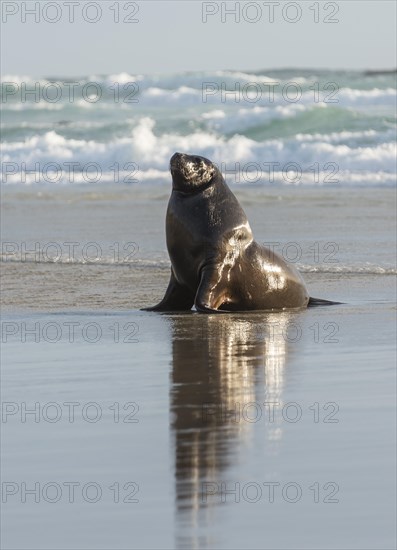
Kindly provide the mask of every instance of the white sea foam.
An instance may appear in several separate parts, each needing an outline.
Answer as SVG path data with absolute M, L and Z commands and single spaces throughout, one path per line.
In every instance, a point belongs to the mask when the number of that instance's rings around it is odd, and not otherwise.
M 388 267 L 370 264 L 368 265 L 340 265 L 336 266 L 318 265 L 303 265 L 297 264 L 298 270 L 303 273 L 328 273 L 361 274 L 391 275 L 397 274 L 397 269 L 393 267 Z
M 357 185 L 366 184 L 392 185 L 395 181 L 395 113 L 396 91 L 393 85 L 393 75 L 375 79 L 358 72 L 315 71 L 269 71 L 259 75 L 244 71 L 221 70 L 170 74 L 133 74 L 127 71 L 106 75 L 92 75 L 74 78 L 38 78 L 6 74 L 2 81 L 12 81 L 22 89 L 23 82 L 30 88 L 36 81 L 43 84 L 56 83 L 63 89 L 61 99 L 53 103 L 29 94 L 26 101 L 9 92 L 3 105 L 3 159 L 5 163 L 25 164 L 27 169 L 33 169 L 36 163 L 96 163 L 101 166 L 105 179 L 111 176 L 111 165 L 118 163 L 122 172 L 125 164 L 133 162 L 139 165 L 139 181 L 156 181 L 169 177 L 168 168 L 169 159 L 176 150 L 205 155 L 230 173 L 234 182 L 233 171 L 257 172 L 258 167 L 266 181 L 266 163 L 275 163 L 272 181 L 284 183 L 313 183 L 313 169 L 318 172 L 315 183 L 328 183 L 329 163 L 337 167 L 337 178 L 341 184 Z M 138 102 L 131 103 L 114 94 L 132 82 L 139 84 Z M 298 164 L 303 175 L 297 182 L 286 180 L 283 170 L 288 163 Z M 98 101 L 85 95 L 93 90 L 84 86 L 91 82 L 99 83 L 103 92 Z M 284 84 L 293 84 L 300 89 L 298 101 L 293 102 L 294 85 L 291 94 L 281 93 Z M 78 83 L 74 100 L 70 103 L 68 89 L 73 81 Z M 202 89 L 206 82 L 212 84 L 214 93 L 205 94 Z M 18 181 L 18 173 L 7 177 L 8 182 Z M 26 181 L 35 181 L 35 177 L 28 175 Z M 268 95 L 274 84 L 274 94 Z M 75 181 L 80 181 L 78 172 Z
M 210 105 L 245 106 L 246 108 L 260 106 L 276 107 L 280 105 L 288 106 L 303 105 L 348 108 L 389 107 L 395 107 L 397 99 L 396 90 L 392 88 L 383 89 L 359 90 L 348 88 L 342 88 L 331 95 L 330 91 L 321 90 L 317 97 L 313 91 L 303 91 L 299 92 L 298 98 L 295 102 L 295 95 L 291 92 L 282 94 L 282 89 L 274 88 L 274 93 L 269 91 L 268 87 L 259 87 L 251 89 L 242 89 L 234 93 L 224 92 L 220 86 L 210 94 L 204 87 L 196 88 L 185 85 L 172 89 L 165 89 L 159 86 L 142 89 L 141 101 L 148 105 L 159 105 L 165 102 L 168 104 L 177 103 L 182 106 L 190 105 L 196 101 L 198 105 L 202 103 Z
M 371 140 L 371 142 L 375 141 L 379 143 L 391 140 L 395 135 L 395 129 L 391 129 L 382 133 L 375 130 L 353 131 L 334 132 L 327 134 L 313 133 L 315 134 L 296 134 L 295 138 L 299 141 L 319 141 L 331 143 L 337 143 L 344 141 L 357 142 L 364 139 Z
M 115 83 L 122 84 L 128 84 L 132 82 L 139 82 L 144 81 L 144 75 L 132 75 L 126 72 L 121 72 L 123 73 L 114 74 L 107 76 L 104 80 L 105 83 L 111 85 Z M 99 79 L 95 77 L 92 77 L 91 80 L 96 82 Z
M 338 168 L 338 179 L 344 173 L 344 181 L 358 182 L 361 177 L 364 182 L 376 176 L 376 182 L 380 180 L 389 183 L 395 178 L 396 143 L 391 142 L 383 143 L 373 146 L 363 146 L 355 147 L 344 144 L 333 143 L 322 139 L 315 140 L 310 136 L 307 140 L 301 135 L 286 140 L 276 139 L 258 142 L 241 135 L 235 135 L 230 139 L 207 132 L 197 132 L 185 136 L 172 133 L 158 136 L 154 133 L 155 121 L 148 117 L 143 117 L 137 124 L 129 137 L 118 138 L 106 143 L 81 139 L 68 139 L 53 131 L 18 142 L 9 142 L 2 145 L 3 163 L 24 163 L 28 169 L 34 168 L 35 163 L 42 163 L 73 161 L 83 165 L 94 162 L 99 164 L 105 173 L 115 161 L 121 166 L 134 161 L 138 166 L 141 174 L 155 169 L 159 173 L 149 172 L 154 178 L 168 171 L 169 159 L 175 151 L 190 152 L 208 157 L 219 165 L 223 164 L 226 170 L 263 170 L 263 176 L 268 175 L 267 166 L 263 163 L 279 163 L 274 168 L 275 173 L 282 173 L 288 163 L 294 162 L 299 165 L 303 173 L 312 173 L 314 163 L 318 163 L 320 172 L 327 172 L 326 163 L 334 163 Z M 146 174 L 145 179 L 150 179 Z
M 337 94 L 340 104 L 344 106 L 353 105 L 351 106 L 385 105 L 394 106 L 397 100 L 396 89 L 392 88 L 381 89 L 375 88 L 371 90 L 360 90 L 348 88 L 341 88 Z
M 229 133 L 235 131 L 241 132 L 243 130 L 253 127 L 259 126 L 271 121 L 296 117 L 298 115 L 311 109 L 297 103 L 285 106 L 267 107 L 254 106 L 250 108 L 240 108 L 234 113 L 228 113 L 223 110 L 217 109 L 203 113 L 200 118 L 207 123 L 207 127 L 216 131 Z
M 51 257 L 47 247 L 42 248 L 38 247 L 35 254 L 28 254 L 21 257 L 21 255 L 8 252 L 0 252 L 0 261 L 6 263 L 12 263 L 37 264 L 37 257 L 40 257 L 40 263 L 51 264 L 81 264 L 102 266 L 111 265 L 118 267 L 122 267 L 127 265 L 147 269 L 156 269 L 168 271 L 170 267 L 170 263 L 169 259 L 147 259 L 131 258 L 122 262 L 112 254 L 108 254 L 102 253 L 100 258 L 91 258 L 81 256 L 71 257 L 67 254 L 61 254 L 51 250 L 55 254 Z M 314 265 L 306 264 L 296 264 L 296 268 L 302 273 L 331 273 L 381 275 L 397 275 L 397 270 L 395 267 L 364 263 L 358 264 L 341 264 L 331 266 L 327 264 L 318 264 Z
M 104 77 L 93 75 L 88 78 L 71 80 L 80 84 L 75 94 L 79 94 L 86 84 L 93 83 L 100 87 L 102 94 L 100 101 L 91 103 L 87 101 L 79 102 L 75 101 L 74 105 L 80 107 L 95 108 L 108 103 L 112 108 L 126 107 L 122 101 L 115 105 L 114 99 L 115 91 L 114 84 L 119 84 L 121 89 L 130 83 L 136 83 L 136 97 L 144 107 L 171 105 L 176 104 L 180 107 L 194 105 L 198 106 L 215 105 L 249 109 L 258 106 L 273 108 L 279 106 L 320 106 L 346 108 L 357 110 L 372 108 L 396 108 L 396 89 L 389 87 L 364 90 L 347 87 L 336 88 L 319 85 L 318 91 L 311 90 L 302 83 L 305 79 L 294 78 L 289 84 L 293 87 L 286 89 L 282 81 L 272 85 L 276 80 L 254 75 L 246 75 L 246 79 L 236 72 L 235 81 L 231 82 L 222 78 L 229 73 L 223 71 L 212 74 L 198 73 L 169 77 L 134 75 L 125 72 Z M 56 105 L 70 105 L 69 97 L 70 93 L 69 87 L 71 79 L 50 80 L 14 75 L 6 75 L 2 81 L 11 82 L 20 88 L 21 84 L 25 83 L 28 90 L 38 83 L 43 87 L 53 82 L 63 91 L 61 99 Z M 55 104 L 40 97 L 39 107 L 34 106 L 36 100 L 34 94 L 28 94 L 25 101 L 19 103 L 19 107 L 14 106 L 21 94 L 19 88 L 16 94 L 9 94 L 7 101 L 3 103 L 3 110 L 36 108 L 53 109 Z

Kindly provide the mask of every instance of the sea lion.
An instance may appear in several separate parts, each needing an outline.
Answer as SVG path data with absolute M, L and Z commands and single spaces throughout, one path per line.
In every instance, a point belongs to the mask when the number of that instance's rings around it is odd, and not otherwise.
M 289 264 L 280 256 L 255 241 L 245 213 L 216 166 L 209 160 L 200 156 L 175 153 L 169 161 L 173 187 L 166 215 L 166 240 L 171 263 L 171 278 L 164 297 L 159 304 L 145 309 L 149 311 L 178 311 L 189 310 L 194 306 L 200 312 L 216 313 L 255 310 L 281 310 L 333 303 L 310 298 L 303 279 L 295 267 Z

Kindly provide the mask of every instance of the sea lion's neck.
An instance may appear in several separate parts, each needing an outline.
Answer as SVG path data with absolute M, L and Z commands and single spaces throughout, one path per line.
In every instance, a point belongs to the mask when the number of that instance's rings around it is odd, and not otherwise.
M 172 190 L 176 192 L 176 193 L 180 193 L 184 196 L 192 195 L 196 195 L 203 192 L 212 187 L 217 188 L 226 187 L 226 184 L 222 176 L 220 174 L 215 176 L 207 182 L 203 182 L 202 184 L 198 185 L 193 185 L 190 183 L 183 181 L 178 181 L 178 179 L 173 179 Z

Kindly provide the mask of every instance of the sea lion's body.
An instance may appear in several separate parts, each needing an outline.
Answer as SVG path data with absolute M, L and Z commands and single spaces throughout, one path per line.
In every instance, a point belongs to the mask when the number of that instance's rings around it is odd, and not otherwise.
M 154 311 L 190 310 L 194 304 L 198 311 L 209 312 L 260 310 L 277 310 L 306 307 L 309 302 L 309 296 L 302 278 L 297 270 L 272 251 L 258 244 L 254 239 L 245 213 L 234 195 L 226 184 L 220 172 L 208 159 L 176 153 L 171 160 L 171 172 L 173 176 L 173 188 L 166 215 L 166 230 L 167 246 L 172 265 L 170 282 L 163 300 L 156 306 L 146 309 Z

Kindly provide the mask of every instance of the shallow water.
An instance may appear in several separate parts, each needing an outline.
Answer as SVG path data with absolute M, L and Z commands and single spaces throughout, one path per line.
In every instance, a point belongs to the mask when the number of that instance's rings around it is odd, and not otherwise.
M 3 543 L 6 548 L 313 548 L 393 548 L 395 472 L 394 463 L 395 307 L 388 302 L 318 308 L 292 314 L 236 314 L 212 317 L 198 314 L 162 315 L 146 312 L 29 314 L 6 317 L 7 331 L 19 329 L 3 346 L 2 398 L 9 404 L 3 411 L 3 480 L 11 493 L 3 507 Z M 31 493 L 23 504 L 23 482 L 31 490 L 37 482 L 37 503 Z M 75 482 L 75 493 L 69 503 L 69 482 Z M 115 483 L 120 487 L 120 502 L 116 501 Z M 26 409 L 36 409 L 36 414 L 26 414 Z M 35 336 L 25 331 L 36 329 Z
M 312 296 L 340 300 L 343 304 L 294 312 L 217 315 L 148 313 L 137 310 L 162 298 L 170 269 L 165 248 L 164 219 L 169 186 L 57 188 L 3 188 L 3 223 L 2 289 L 3 311 L 2 336 L 2 464 L 3 494 L 2 546 L 15 549 L 70 548 L 393 548 L 395 544 L 395 374 L 396 294 L 394 192 L 389 189 L 317 189 L 235 186 L 235 191 L 247 213 L 257 241 L 279 243 L 282 251 L 300 253 L 297 261 Z M 64 243 L 77 242 L 71 255 Z M 37 495 L 25 493 L 36 487 Z M 85 247 L 94 242 L 100 249 Z

